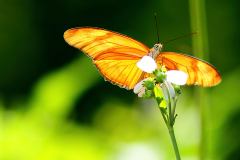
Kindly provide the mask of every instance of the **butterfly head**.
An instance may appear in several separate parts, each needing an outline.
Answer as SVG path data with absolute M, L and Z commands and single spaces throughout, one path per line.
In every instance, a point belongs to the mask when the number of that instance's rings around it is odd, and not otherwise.
M 153 48 L 154 52 L 160 52 L 162 48 L 163 47 L 161 43 L 156 43 L 158 44 L 155 44 Z
M 149 54 L 148 55 L 150 56 L 155 60 L 157 56 L 158 56 L 161 51 L 163 46 L 162 45 L 161 43 L 158 43 L 154 45 L 152 49 L 151 49 Z

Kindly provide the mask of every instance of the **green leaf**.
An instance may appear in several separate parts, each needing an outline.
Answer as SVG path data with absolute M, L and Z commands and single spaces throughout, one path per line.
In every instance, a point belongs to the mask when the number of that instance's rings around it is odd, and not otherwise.
M 160 108 L 166 108 L 167 107 L 167 103 L 165 99 L 164 98 L 163 92 L 162 91 L 160 87 L 159 86 L 155 86 L 154 89 L 155 99 L 156 99 L 158 104 Z
M 162 99 L 162 100 L 159 106 L 161 108 L 167 108 L 167 103 L 165 99 Z
M 164 98 L 162 97 L 164 96 L 162 91 L 159 86 L 155 86 L 154 89 L 155 98 L 156 97 Z

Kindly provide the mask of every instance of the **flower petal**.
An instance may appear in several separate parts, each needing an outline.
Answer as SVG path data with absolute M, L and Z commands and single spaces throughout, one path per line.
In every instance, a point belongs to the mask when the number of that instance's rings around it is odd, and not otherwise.
M 143 82 L 145 79 L 137 83 L 134 87 L 133 92 L 136 94 L 138 94 L 141 90 L 143 87 L 144 89 Z
M 177 85 L 185 85 L 187 81 L 188 77 L 188 76 L 185 72 L 177 70 L 171 70 L 166 72 L 167 78 L 166 80 Z
M 143 88 L 145 87 L 141 88 L 140 92 L 138 93 L 138 97 L 143 97 L 143 96 L 145 93 L 145 88 Z
M 164 84 L 163 82 L 161 86 L 165 99 L 168 100 L 169 100 L 169 98 L 170 95 L 170 99 L 174 98 L 176 94 L 175 95 L 175 91 L 171 83 L 167 81 L 164 81 Z M 169 97 L 168 95 L 168 91 L 169 93 Z
M 139 68 L 143 71 L 148 73 L 152 73 L 157 67 L 157 65 L 155 61 L 152 57 L 148 56 L 143 56 L 145 57 L 141 57 L 143 58 L 137 62 L 137 64 L 138 68 Z

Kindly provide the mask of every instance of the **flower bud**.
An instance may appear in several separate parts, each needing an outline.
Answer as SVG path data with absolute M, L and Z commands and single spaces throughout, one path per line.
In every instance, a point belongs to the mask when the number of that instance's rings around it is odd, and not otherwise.
M 144 98 L 152 98 L 154 95 L 152 90 L 146 90 L 144 94 L 143 95 Z
M 181 92 L 181 87 L 178 85 L 173 84 L 174 89 L 177 94 L 180 95 L 182 91 Z
M 157 82 L 162 83 L 163 83 L 163 82 L 166 78 L 166 74 L 163 72 L 159 70 L 155 70 L 153 73 L 155 75 L 156 79 Z
M 144 80 L 143 86 L 147 88 L 145 89 L 152 90 L 154 89 L 154 85 L 155 85 L 153 81 L 151 80 L 146 80 L 145 82 Z

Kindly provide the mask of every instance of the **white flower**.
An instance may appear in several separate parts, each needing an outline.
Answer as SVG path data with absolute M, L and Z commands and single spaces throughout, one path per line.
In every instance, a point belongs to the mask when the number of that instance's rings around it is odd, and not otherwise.
M 166 79 L 162 85 L 161 84 L 162 91 L 163 89 L 164 96 L 166 99 L 167 101 L 168 99 L 168 93 L 169 91 L 169 95 L 171 99 L 175 97 L 176 95 L 174 88 L 171 83 L 178 85 L 185 85 L 187 81 L 188 76 L 185 72 L 177 70 L 171 70 L 166 72 Z
M 155 61 L 152 57 L 148 56 L 145 56 L 143 57 L 137 62 L 137 66 L 143 71 L 148 73 L 152 73 L 156 68 L 157 70 L 157 65 Z
M 185 72 L 177 70 L 171 70 L 166 72 L 167 78 L 165 79 L 169 82 L 173 83 L 177 85 L 185 85 L 187 81 L 188 77 L 188 76 Z

